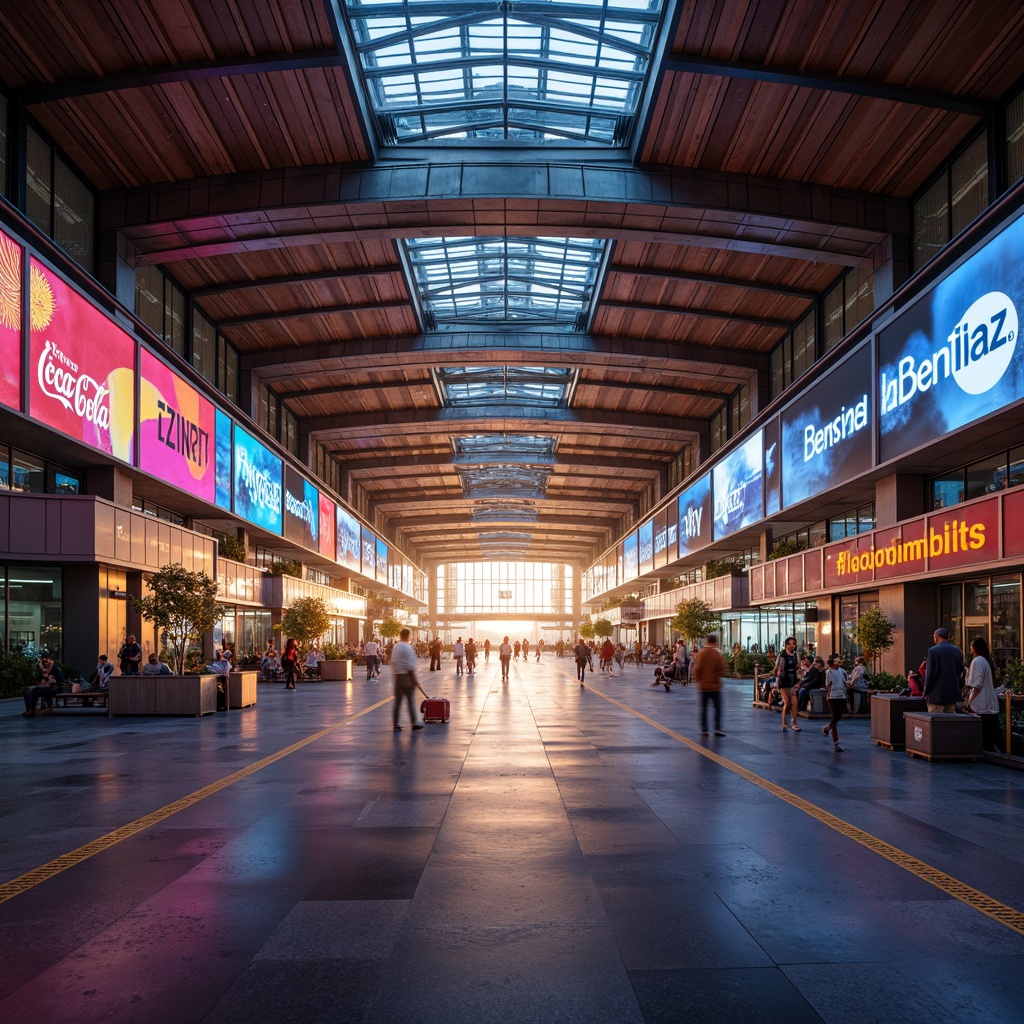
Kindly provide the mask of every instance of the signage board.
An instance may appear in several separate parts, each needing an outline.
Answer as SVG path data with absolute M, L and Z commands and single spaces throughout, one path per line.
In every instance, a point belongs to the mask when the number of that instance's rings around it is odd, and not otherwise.
M 133 441 L 135 418 L 135 339 L 106 316 L 55 273 L 33 258 L 31 262 L 31 291 L 29 415 L 37 421 L 130 464 L 133 460 Z
M 255 525 L 280 536 L 282 532 L 282 460 L 267 449 L 237 424 L 234 429 L 234 483 L 233 492 L 235 513 Z
M 336 529 L 337 549 L 336 560 L 342 566 L 355 572 L 359 572 L 361 567 L 361 529 L 358 521 L 339 505 L 336 509 Z
M 872 465 L 872 409 L 871 352 L 867 346 L 862 346 L 801 395 L 800 399 L 784 410 L 781 417 L 782 498 L 784 507 L 790 507 L 869 471 Z
M 0 232 L 0 403 L 20 410 L 21 402 L 22 336 L 23 314 L 23 277 L 24 249 L 5 233 Z
M 714 539 L 719 540 L 753 524 L 763 517 L 763 432 L 759 430 L 742 445 L 720 460 L 712 469 L 712 484 Z
M 336 507 L 335 502 L 321 492 L 319 498 L 319 530 L 318 541 L 320 554 L 332 560 L 336 560 L 336 524 L 335 511 Z
M 682 558 L 710 544 L 713 540 L 712 521 L 711 478 L 710 474 L 704 474 L 679 495 L 676 503 L 678 526 L 678 557 Z
M 764 489 L 765 515 L 770 516 L 782 510 L 782 454 L 780 450 L 780 419 L 776 417 L 765 424 L 763 429 L 764 471 Z
M 231 418 L 218 409 L 215 415 L 216 428 L 215 461 L 216 478 L 215 493 L 215 504 L 222 509 L 231 510 L 232 500 L 232 457 L 233 443 Z
M 376 535 L 365 527 L 361 527 L 361 573 L 371 579 L 376 578 Z
M 668 509 L 661 509 L 653 518 L 653 562 L 654 568 L 659 568 L 667 564 L 669 560 L 668 545 L 668 524 L 667 519 Z M 671 509 L 676 509 L 676 505 L 673 501 L 670 505 Z M 676 549 L 673 545 L 673 554 Z
M 634 531 L 623 539 L 623 561 L 621 582 L 627 582 L 637 577 L 639 569 L 638 549 L 638 531 Z
M 389 549 L 387 543 L 378 536 L 376 539 L 376 577 L 378 581 L 387 583 L 389 579 L 388 572 Z
M 654 566 L 653 535 L 653 520 L 648 520 L 638 528 L 638 572 L 641 576 L 651 571 Z
M 1024 398 L 1024 351 L 1019 342 L 1019 313 L 1024 302 L 1024 217 L 1018 217 L 934 286 L 930 288 L 878 332 L 879 459 L 882 463 L 911 451 L 968 424 L 999 411 Z
M 319 491 L 295 469 L 287 465 L 284 470 L 284 505 L 283 530 L 285 538 L 310 550 L 319 551 Z

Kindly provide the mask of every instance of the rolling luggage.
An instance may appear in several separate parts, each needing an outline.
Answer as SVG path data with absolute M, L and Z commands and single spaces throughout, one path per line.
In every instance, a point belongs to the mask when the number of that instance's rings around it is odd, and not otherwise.
M 424 721 L 428 723 L 447 723 L 450 717 L 450 702 L 445 696 L 440 698 L 428 698 L 422 701 L 420 709 L 424 717 Z

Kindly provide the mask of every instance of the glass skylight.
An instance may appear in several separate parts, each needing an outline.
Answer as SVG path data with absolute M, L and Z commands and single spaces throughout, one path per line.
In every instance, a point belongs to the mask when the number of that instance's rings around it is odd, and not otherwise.
M 433 326 L 444 324 L 487 326 L 506 323 L 535 327 L 574 325 L 589 305 L 601 265 L 605 243 L 602 239 L 523 237 L 463 237 L 417 239 L 406 242 L 406 249 L 422 308 Z
M 532 501 L 503 500 L 479 500 L 474 503 L 474 507 L 471 517 L 473 521 L 536 521 L 540 513 Z
M 451 407 L 510 404 L 539 408 L 557 408 L 566 406 L 578 372 L 570 369 L 551 367 L 485 366 L 483 367 L 443 368 L 434 371 L 443 393 L 446 406 Z
M 496 433 L 488 434 L 455 436 L 452 440 L 455 453 L 462 463 L 467 463 L 474 459 L 483 462 L 492 462 L 513 459 L 521 462 L 533 459 L 550 461 L 554 457 L 557 439 L 550 436 Z
M 478 467 L 463 469 L 460 473 L 465 497 L 469 499 L 488 498 L 539 498 L 544 496 L 551 473 L 550 467 L 530 467 L 519 465 L 503 465 Z
M 384 143 L 439 139 L 528 141 L 567 140 L 626 145 L 648 71 L 663 0 L 576 0 L 570 3 L 536 0 L 524 2 L 460 2 L 456 0 L 405 0 L 401 2 L 345 1 L 345 8 L 368 93 Z

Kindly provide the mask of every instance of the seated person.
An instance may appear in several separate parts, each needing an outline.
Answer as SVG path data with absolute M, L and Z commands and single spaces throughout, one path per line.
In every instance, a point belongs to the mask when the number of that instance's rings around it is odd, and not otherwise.
M 264 677 L 268 681 L 273 680 L 279 676 L 281 671 L 281 666 L 280 657 L 277 651 L 273 649 L 268 649 L 260 663 L 260 667 Z
M 106 654 L 102 653 L 98 655 L 96 671 L 89 681 L 88 692 L 105 695 L 109 687 L 109 680 L 113 672 L 114 666 Z M 82 701 L 83 706 L 93 706 L 93 699 L 87 698 Z
M 320 661 L 323 661 L 323 656 L 319 649 L 314 645 L 307 654 L 305 660 L 305 674 L 308 676 L 315 675 L 319 675 L 320 669 Z
M 42 699 L 48 709 L 52 709 L 54 696 L 61 690 L 63 683 L 62 672 L 49 657 L 43 656 L 38 663 L 38 682 L 34 685 L 27 687 L 24 692 L 25 710 L 22 714 L 27 717 L 34 717 L 37 702 Z
M 670 691 L 672 681 L 677 681 L 674 677 L 674 672 L 672 668 L 667 666 L 663 667 L 659 666 L 655 668 L 655 676 L 651 686 L 663 685 L 666 691 Z
M 146 665 L 142 666 L 142 675 L 171 675 L 172 672 L 169 666 L 160 661 L 156 653 L 150 653 Z
M 232 669 L 229 653 L 218 650 L 215 653 L 215 659 L 206 668 L 207 671 L 217 675 L 227 675 Z
M 909 696 L 920 697 L 924 697 L 924 689 L 923 691 L 925 664 L 923 661 L 917 670 L 911 669 L 908 672 L 908 682 Z
M 867 702 L 867 698 L 870 682 L 865 656 L 857 656 L 855 660 L 855 667 L 851 672 L 847 683 L 848 701 L 851 712 L 856 713 L 860 710 L 861 706 Z
M 812 690 L 824 690 L 825 674 L 825 664 L 822 658 L 816 657 L 802 677 L 798 694 L 798 711 L 805 711 L 809 705 Z

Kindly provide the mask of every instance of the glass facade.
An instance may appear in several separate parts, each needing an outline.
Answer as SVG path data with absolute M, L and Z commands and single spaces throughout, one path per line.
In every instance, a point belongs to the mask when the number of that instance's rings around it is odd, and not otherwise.
M 572 591 L 572 570 L 570 566 L 558 563 L 496 561 L 445 563 L 437 566 L 437 610 L 440 615 L 457 616 L 470 615 L 499 617 L 503 614 L 565 615 L 571 613 Z
M 998 667 L 1004 666 L 1009 660 L 1021 658 L 1021 574 L 1009 574 L 1001 576 L 976 578 L 942 585 L 939 590 L 940 622 L 950 630 L 950 639 L 967 653 L 971 639 L 982 637 L 989 643 L 993 659 Z
M 4 646 L 12 653 L 20 653 L 31 656 L 46 654 L 59 661 L 63 654 L 62 587 L 62 570 L 58 567 L 2 566 L 0 572 L 2 581 Z

